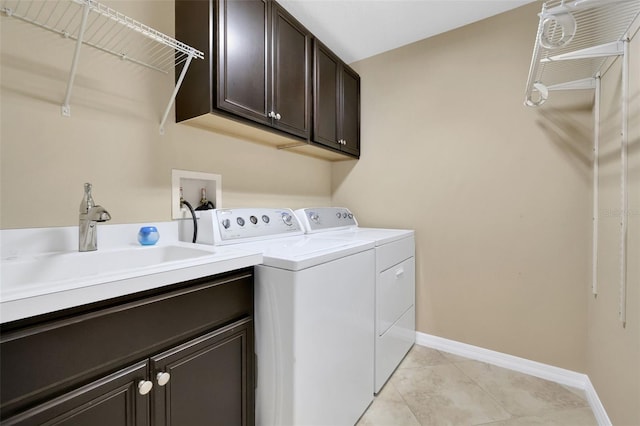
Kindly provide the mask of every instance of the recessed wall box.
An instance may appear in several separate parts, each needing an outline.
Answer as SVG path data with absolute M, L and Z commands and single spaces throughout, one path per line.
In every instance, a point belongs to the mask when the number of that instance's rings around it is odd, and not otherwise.
M 192 219 L 191 214 L 187 208 L 181 205 L 180 200 L 180 188 L 182 188 L 182 194 L 185 200 L 191 204 L 194 209 L 200 205 L 203 187 L 206 192 L 207 199 L 217 208 L 221 208 L 221 175 L 201 172 L 172 169 L 172 219 Z

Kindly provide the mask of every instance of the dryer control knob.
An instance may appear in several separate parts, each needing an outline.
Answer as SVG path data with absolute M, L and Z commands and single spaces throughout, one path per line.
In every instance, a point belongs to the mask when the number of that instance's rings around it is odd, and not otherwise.
M 313 212 L 312 211 L 309 215 L 309 218 L 315 223 L 319 223 L 319 215 L 317 213 Z
M 283 213 L 282 215 L 282 219 L 285 224 L 289 226 L 293 225 L 292 224 L 292 217 L 291 215 L 287 213 Z
M 228 229 L 229 228 L 231 223 L 229 219 L 223 219 L 221 223 L 222 223 L 222 226 L 226 229 Z

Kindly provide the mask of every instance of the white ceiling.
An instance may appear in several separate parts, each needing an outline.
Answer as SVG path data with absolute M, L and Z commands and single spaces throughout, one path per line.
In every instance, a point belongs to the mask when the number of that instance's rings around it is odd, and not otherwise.
M 350 63 L 420 40 L 466 25 L 520 6 L 536 0 L 279 0 L 278 2 L 344 61 Z

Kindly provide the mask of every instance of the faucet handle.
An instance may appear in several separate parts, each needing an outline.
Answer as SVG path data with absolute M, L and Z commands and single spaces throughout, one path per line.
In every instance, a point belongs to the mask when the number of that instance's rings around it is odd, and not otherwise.
M 79 209 L 79 213 L 88 213 L 89 209 L 90 209 L 96 205 L 92 197 L 92 183 L 84 183 L 84 195 L 81 203 Z
M 98 205 L 99 206 L 94 206 L 100 210 L 97 217 L 94 221 L 100 222 L 104 222 L 110 220 L 111 218 L 110 214 L 102 207 Z

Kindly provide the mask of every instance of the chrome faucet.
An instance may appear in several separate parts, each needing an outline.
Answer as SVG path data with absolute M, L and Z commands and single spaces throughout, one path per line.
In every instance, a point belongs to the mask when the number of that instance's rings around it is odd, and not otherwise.
M 79 252 L 93 251 L 97 250 L 97 222 L 104 222 L 111 219 L 110 214 L 102 207 L 94 203 L 91 192 L 92 188 L 91 183 L 84 183 L 84 196 L 79 209 Z

